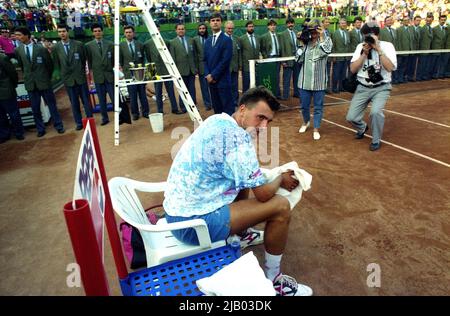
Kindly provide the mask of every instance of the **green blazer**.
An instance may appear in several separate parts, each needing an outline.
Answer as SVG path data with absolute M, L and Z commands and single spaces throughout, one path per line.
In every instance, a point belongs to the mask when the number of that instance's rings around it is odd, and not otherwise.
M 230 65 L 230 72 L 238 72 L 239 70 L 242 66 L 241 60 L 240 45 L 240 39 L 232 34 L 231 40 L 232 38 L 232 42 L 233 48 L 232 57 Z
M 18 83 L 18 75 L 15 67 L 10 61 L 8 57 L 0 52 L 0 100 L 8 100 L 13 99 L 15 100 L 17 96 L 16 92 L 16 88 Z
M 352 49 L 349 32 L 346 30 L 344 30 L 346 41 L 345 41 L 340 29 L 338 29 L 331 35 L 333 45 L 332 49 L 332 53 L 349 53 L 353 52 Z M 336 57 L 336 61 L 341 61 L 349 59 L 348 57 Z
M 450 29 L 447 28 L 447 35 L 446 40 L 445 49 L 450 49 Z
M 32 61 L 30 62 L 27 57 L 25 45 L 20 45 L 15 51 L 19 65 L 23 70 L 24 83 L 26 91 L 44 90 L 52 88 L 51 80 L 54 67 L 50 54 L 47 49 L 40 45 L 33 44 Z
M 401 26 L 396 30 L 397 32 L 397 49 L 400 51 L 410 51 L 414 50 L 415 40 L 415 34 L 414 29 L 410 27 Z
M 128 45 L 128 41 L 126 40 L 119 44 L 119 62 L 122 67 L 124 75 L 126 79 L 130 79 L 132 77 L 131 74 L 129 62 L 133 62 L 135 65 L 135 67 L 138 67 L 138 64 L 142 64 L 143 67 L 145 64 L 144 45 L 140 42 L 134 39 L 134 58 L 132 55 Z
M 415 50 L 419 50 L 420 36 L 421 27 L 417 27 L 417 30 L 415 26 L 410 26 L 411 31 L 414 35 L 413 40 L 413 49 Z
M 441 27 L 439 24 L 432 29 L 433 38 L 432 39 L 431 45 L 431 49 L 443 49 L 445 48 L 447 33 L 446 29 L 441 29 Z
M 114 46 L 113 42 L 103 39 L 102 40 L 102 51 L 101 51 L 95 39 L 85 44 L 85 46 L 89 68 L 93 71 L 93 75 L 94 83 L 102 84 L 106 82 L 113 83 L 114 81 Z
M 144 51 L 147 61 L 151 63 L 155 63 L 156 69 L 156 73 L 159 75 L 169 75 L 169 73 L 162 58 L 157 49 L 157 48 L 152 39 L 148 39 L 144 44 Z M 167 41 L 165 41 L 166 46 L 169 51 L 169 46 Z
M 169 46 L 169 50 L 180 73 L 183 76 L 195 75 L 197 73 L 197 69 L 195 64 L 196 56 L 196 52 L 194 46 L 193 39 L 186 37 L 188 49 L 186 52 L 186 48 L 182 45 L 181 41 L 178 36 L 171 40 Z
M 398 39 L 397 30 L 391 27 L 392 33 L 392 35 L 389 31 L 387 27 L 384 27 L 384 28 L 380 30 L 379 38 L 380 40 L 389 42 L 393 44 L 396 50 L 400 50 L 398 48 Z
M 364 40 L 364 36 L 360 31 L 360 29 L 358 33 L 355 27 L 354 29 L 353 29 L 349 32 L 350 38 L 350 42 L 351 50 L 353 53 L 356 49 L 357 45 L 363 42 Z
M 79 85 L 83 84 L 87 82 L 86 77 L 86 54 L 84 46 L 81 42 L 74 40 L 69 40 L 69 54 L 67 55 L 65 51 L 63 43 L 60 41 L 53 47 L 52 51 L 52 55 L 55 67 L 60 70 L 60 74 L 63 81 L 66 86 L 71 87 L 75 85 Z
M 246 33 L 240 37 L 241 50 L 240 51 L 241 53 L 242 71 L 247 72 L 249 72 L 249 62 L 247 62 L 251 59 L 259 59 L 260 49 L 261 51 L 260 43 L 260 39 L 253 33 L 254 38 L 255 42 L 255 50 L 253 47 L 248 37 L 247 33 Z
M 286 29 L 286 30 L 279 34 L 279 40 L 281 47 L 281 57 L 287 57 L 294 56 L 296 52 L 299 43 L 296 36 L 296 32 L 294 30 L 294 41 L 292 41 L 292 38 L 288 29 Z M 288 67 L 292 67 L 294 65 L 294 61 L 290 61 L 286 62 Z
M 419 49 L 422 50 L 427 50 L 431 49 L 431 44 L 433 36 L 432 30 L 431 26 L 423 25 L 425 26 L 421 27 L 420 34 Z
M 269 56 L 272 50 L 272 33 L 268 32 L 264 34 L 261 37 L 260 41 L 261 51 L 263 58 L 269 58 Z M 276 37 L 277 38 L 279 47 L 277 52 L 280 57 L 281 55 L 281 49 L 282 51 L 281 45 L 281 41 L 278 33 L 275 33 Z
M 203 62 L 204 52 L 203 48 L 204 44 L 202 44 L 200 36 L 197 36 L 193 38 L 194 49 L 196 53 L 195 65 L 198 70 L 199 74 L 200 75 L 204 75 L 204 64 Z M 207 39 L 203 40 L 206 41 L 206 40 Z

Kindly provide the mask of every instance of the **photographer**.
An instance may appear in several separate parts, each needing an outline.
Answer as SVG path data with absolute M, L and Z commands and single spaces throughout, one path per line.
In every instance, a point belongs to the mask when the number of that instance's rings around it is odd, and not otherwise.
M 300 99 L 301 103 L 303 120 L 304 122 L 300 128 L 298 133 L 305 133 L 310 124 L 310 108 L 311 98 L 314 98 L 314 129 L 313 136 L 314 140 L 320 140 L 320 135 L 319 130 L 323 114 L 323 104 L 327 82 L 327 62 L 328 56 L 331 52 L 333 44 L 331 38 L 325 36 L 323 28 L 319 21 L 313 20 L 305 25 L 303 31 L 299 33 L 298 38 L 301 44 L 296 54 L 296 59 L 297 63 L 303 63 L 298 80 L 298 86 L 300 90 Z
M 373 132 L 372 134 L 373 138 L 369 150 L 374 151 L 379 149 L 381 145 L 381 140 L 384 124 L 384 117 L 383 110 L 386 102 L 390 95 L 391 88 L 391 75 L 397 66 L 396 52 L 394 47 L 391 43 L 379 40 L 378 37 L 380 29 L 376 22 L 371 21 L 366 24 L 360 29 L 364 36 L 364 42 L 359 44 L 356 49 L 351 60 L 350 71 L 357 74 L 358 85 L 350 105 L 346 118 L 357 130 L 355 139 L 362 139 L 365 133 L 368 129 L 368 124 L 363 121 L 364 112 L 367 107 L 369 102 L 372 101 L 370 116 Z

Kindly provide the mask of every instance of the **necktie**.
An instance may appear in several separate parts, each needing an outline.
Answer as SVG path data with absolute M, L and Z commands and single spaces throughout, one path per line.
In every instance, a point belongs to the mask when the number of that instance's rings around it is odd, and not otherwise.
M 133 60 L 135 57 L 135 53 L 132 46 L 132 43 L 129 43 L 129 47 Z
M 26 54 L 29 61 L 30 63 L 31 61 L 31 56 L 28 45 L 24 47 L 26 47 Z
M 256 46 L 254 40 L 253 34 L 251 35 L 250 35 L 252 47 L 253 47 L 253 50 L 256 50 Z
M 212 47 L 213 45 L 214 47 L 216 40 L 216 35 L 213 35 Z
M 98 44 L 101 55 L 102 53 L 102 44 L 100 40 L 98 43 Z
M 290 31 L 290 33 L 294 49 L 296 48 L 296 43 L 294 35 L 294 32 L 292 31 Z
M 275 34 L 272 34 L 273 39 L 275 48 L 275 54 L 278 55 L 278 46 L 276 36 Z
M 199 37 L 201 38 L 201 43 L 203 47 L 204 44 L 204 37 Z
M 184 46 L 187 53 L 189 53 L 187 43 L 185 37 L 182 37 L 182 41 Z
M 344 40 L 344 45 L 347 45 L 347 41 L 346 37 L 345 32 L 341 30 L 341 34 Z
M 390 33 L 393 40 L 395 39 L 394 34 L 390 26 L 389 28 L 388 28 Z
M 362 42 L 362 38 L 360 30 L 357 30 L 357 31 L 359 42 Z
M 69 44 L 64 44 L 64 49 L 67 56 L 69 53 Z

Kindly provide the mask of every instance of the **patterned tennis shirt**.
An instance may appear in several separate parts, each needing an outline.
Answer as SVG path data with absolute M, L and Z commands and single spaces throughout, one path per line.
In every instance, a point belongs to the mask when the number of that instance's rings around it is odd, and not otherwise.
M 233 202 L 241 189 L 259 187 L 267 182 L 261 171 L 251 135 L 245 130 L 228 114 L 223 113 L 212 116 L 205 120 L 185 142 L 177 154 L 172 164 L 167 181 L 167 187 L 165 192 L 164 209 L 169 215 L 187 217 L 206 214 Z

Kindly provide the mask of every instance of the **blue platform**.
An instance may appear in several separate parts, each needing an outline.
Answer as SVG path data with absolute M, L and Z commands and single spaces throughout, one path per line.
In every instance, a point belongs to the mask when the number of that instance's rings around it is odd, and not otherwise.
M 127 279 L 121 281 L 121 286 L 123 294 L 127 296 L 200 296 L 204 294 L 196 287 L 196 280 L 210 276 L 237 259 L 240 255 L 240 247 L 236 250 L 232 247 L 228 245 L 203 252 L 198 254 L 168 262 L 157 266 L 137 271 L 129 274 Z

